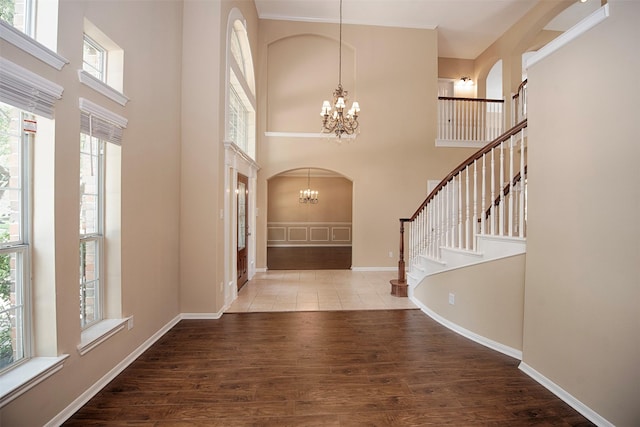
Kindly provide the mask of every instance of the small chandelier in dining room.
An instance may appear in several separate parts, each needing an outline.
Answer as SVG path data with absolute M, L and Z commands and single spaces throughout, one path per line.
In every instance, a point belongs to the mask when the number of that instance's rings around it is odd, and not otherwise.
M 333 105 L 327 100 L 324 101 L 321 109 L 322 123 L 322 133 L 334 133 L 340 139 L 343 134 L 352 135 L 358 130 L 358 114 L 360 110 L 358 102 L 354 101 L 351 108 L 345 113 L 348 91 L 344 90 L 341 83 L 342 59 L 342 0 L 340 0 L 339 43 L 339 81 L 338 86 L 333 93 Z
M 299 203 L 312 204 L 318 204 L 318 190 L 310 190 L 310 168 L 308 172 L 307 188 L 299 191 Z

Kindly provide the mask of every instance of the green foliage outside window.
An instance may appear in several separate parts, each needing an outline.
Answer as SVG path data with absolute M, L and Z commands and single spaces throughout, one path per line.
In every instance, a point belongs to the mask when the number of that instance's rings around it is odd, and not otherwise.
M 13 343 L 11 334 L 12 330 L 12 325 L 10 312 L 3 312 L 0 321 L 0 369 L 12 363 L 14 354 Z M 12 284 L 11 276 L 10 255 L 0 255 L 0 301 L 10 301 Z
M 12 297 L 12 293 L 11 254 L 0 255 L 0 370 L 14 361 L 14 352 L 12 334 L 14 330 L 13 318 L 15 311 L 10 309 Z M 10 134 L 11 118 L 10 107 L 3 106 L 0 110 L 0 157 L 4 157 L 10 153 Z M 3 165 L 0 165 L 0 201 L 3 197 L 5 192 L 4 188 L 9 185 L 10 175 L 9 169 Z M 3 214 L 0 218 L 0 242 L 6 242 L 10 240 L 9 231 L 9 223 L 10 219 Z M 7 4 L 10 4 L 11 22 L 13 18 L 13 1 L 9 0 L 0 0 L 0 14 L 3 20 L 6 16 Z
M 13 25 L 14 19 L 15 7 L 14 0 L 0 0 L 0 19 L 5 21 L 12 25 Z

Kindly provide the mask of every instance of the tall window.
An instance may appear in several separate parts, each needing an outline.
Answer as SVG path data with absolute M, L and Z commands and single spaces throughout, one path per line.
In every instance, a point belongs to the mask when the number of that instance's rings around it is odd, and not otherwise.
M 229 138 L 244 151 L 248 152 L 248 137 L 247 133 L 248 129 L 249 111 L 233 86 L 230 87 L 229 114 Z
M 14 107 L 0 103 L 0 372 L 30 357 L 30 320 L 29 243 L 28 234 L 30 217 L 28 203 L 30 198 L 28 181 L 29 171 L 29 157 L 28 152 L 32 135 L 30 129 L 34 118 Z
M 228 86 L 227 121 L 226 133 L 228 139 L 232 141 L 241 149 L 251 157 L 255 159 L 255 109 L 255 83 L 252 59 L 246 29 L 241 19 L 231 19 L 227 56 L 229 65 Z
M 82 133 L 81 138 L 80 163 L 80 248 L 79 252 L 80 260 L 80 317 L 82 329 L 88 327 L 102 319 L 102 258 L 104 234 L 103 206 L 104 194 L 104 144 L 102 140 Z
M 35 0 L 0 0 L 0 18 L 11 25 L 15 28 L 23 32 L 31 37 L 35 37 Z
M 105 49 L 91 38 L 85 34 L 84 36 L 83 51 L 83 70 L 95 77 L 102 82 L 107 82 L 106 70 L 107 60 L 107 53 Z

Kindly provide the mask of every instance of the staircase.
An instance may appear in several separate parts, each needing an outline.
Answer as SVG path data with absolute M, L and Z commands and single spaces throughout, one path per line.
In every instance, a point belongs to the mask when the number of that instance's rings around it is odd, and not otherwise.
M 527 201 L 526 192 L 527 120 L 524 119 L 463 162 L 440 182 L 410 218 L 400 218 L 400 258 L 398 268 L 398 278 L 391 281 L 393 296 L 408 296 L 408 290 L 416 286 L 427 276 L 449 270 L 521 254 L 526 251 L 526 223 Z M 407 263 L 405 272 L 404 247 L 406 241 L 408 246 Z

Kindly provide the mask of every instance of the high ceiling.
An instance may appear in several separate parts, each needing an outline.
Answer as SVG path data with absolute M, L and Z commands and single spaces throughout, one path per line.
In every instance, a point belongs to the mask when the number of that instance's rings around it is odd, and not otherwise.
M 474 59 L 488 47 L 514 23 L 535 5 L 536 0 L 343 0 L 343 23 L 384 26 L 431 29 L 438 28 L 439 56 L 469 59 Z M 339 23 L 340 0 L 254 0 L 260 19 L 271 19 Z

